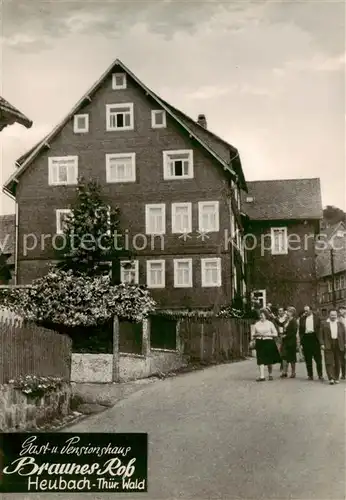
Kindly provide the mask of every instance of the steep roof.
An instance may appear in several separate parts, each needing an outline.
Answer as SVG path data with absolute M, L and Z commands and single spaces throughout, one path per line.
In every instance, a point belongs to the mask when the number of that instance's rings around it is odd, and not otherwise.
M 17 169 L 6 182 L 3 189 L 15 195 L 15 186 L 18 182 L 19 178 L 50 141 L 54 139 L 73 116 L 83 105 L 86 101 L 90 101 L 99 88 L 115 69 L 119 68 L 141 87 L 144 92 L 158 103 L 186 132 L 216 160 L 220 163 L 224 170 L 234 179 L 238 178 L 243 185 L 243 189 L 246 189 L 246 185 L 242 170 L 238 151 L 234 147 L 230 145 L 205 129 L 194 123 L 192 119 L 188 117 L 169 104 L 158 96 L 147 87 L 118 59 L 117 59 L 105 72 L 100 78 L 78 102 L 66 117 L 44 138 L 30 150 L 16 161 Z M 225 147 L 226 143 L 229 149 L 226 154 Z
M 333 225 L 329 226 L 321 231 L 321 234 L 324 234 L 327 241 L 328 241 L 339 231 L 344 232 L 346 231 L 346 227 L 344 223 L 341 221 Z
M 247 186 L 242 167 L 238 150 L 233 146 L 214 133 L 200 125 L 200 124 L 184 113 L 167 102 L 161 99 L 180 119 L 198 135 L 214 150 L 215 150 L 224 161 L 230 164 L 230 166 L 234 168 L 239 178 L 242 187 L 247 193 Z
M 346 270 L 346 228 L 342 221 L 336 224 L 327 228 L 320 233 L 321 240 L 321 244 L 316 244 L 317 255 L 316 258 L 316 271 L 318 279 L 331 275 L 332 271 L 331 261 L 332 257 L 334 261 L 334 272 L 338 273 Z M 333 250 L 333 257 L 331 256 L 331 249 Z
M 258 181 L 247 181 L 248 195 L 242 195 L 242 210 L 253 220 L 317 219 L 322 219 L 322 206 L 320 182 L 320 178 L 313 178 L 309 179 L 268 180 Z
M 0 95 L 0 131 L 5 127 L 12 124 L 16 122 L 28 128 L 32 127 L 32 121 L 30 120 L 16 108 L 7 101 L 2 97 Z
M 11 254 L 11 256 L 8 260 L 8 263 L 14 263 L 15 253 L 15 215 L 4 215 L 0 216 L 0 253 Z

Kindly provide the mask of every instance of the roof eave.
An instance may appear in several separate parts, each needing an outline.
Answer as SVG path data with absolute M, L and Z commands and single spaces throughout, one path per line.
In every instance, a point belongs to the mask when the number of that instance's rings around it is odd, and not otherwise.
M 26 117 L 26 116 L 19 112 L 17 112 L 10 110 L 6 110 L 2 109 L 5 120 L 5 124 L 4 127 L 12 125 L 15 123 L 17 123 L 23 126 L 28 129 L 32 128 L 33 122 Z
M 11 197 L 15 198 L 16 190 L 17 189 L 15 189 L 18 182 L 16 179 L 11 177 L 2 187 L 2 192 L 3 190 L 4 194 L 8 195 Z
M 260 217 L 262 218 L 255 217 L 251 217 L 253 216 L 247 214 L 246 211 L 243 211 L 245 215 L 247 215 L 250 220 L 253 221 L 263 222 L 264 221 L 279 221 L 283 220 L 292 221 L 306 221 L 304 220 L 320 221 L 322 218 L 322 216 L 319 217 L 315 216 L 294 217 L 275 217 L 277 218 L 271 217 Z

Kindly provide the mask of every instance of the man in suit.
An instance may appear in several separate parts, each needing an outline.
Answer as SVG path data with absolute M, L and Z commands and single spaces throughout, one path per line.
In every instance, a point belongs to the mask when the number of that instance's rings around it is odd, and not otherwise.
M 268 303 L 265 309 L 267 310 L 269 317 L 270 321 L 275 321 L 276 317 L 274 313 L 273 308 L 271 303 Z
M 341 321 L 346 329 L 346 306 L 344 305 L 342 306 L 340 306 L 338 311 L 339 315 L 339 321 Z M 341 360 L 341 379 L 344 380 L 345 380 L 346 370 L 346 363 L 345 356 L 343 356 Z
M 320 321 L 318 317 L 312 310 L 310 306 L 306 305 L 304 308 L 304 312 L 299 321 L 299 335 L 304 357 L 309 380 L 313 380 L 313 359 L 315 360 L 317 372 L 320 381 L 323 381 L 323 375 L 322 358 L 320 342 Z
M 324 323 L 321 330 L 321 348 L 324 350 L 326 370 L 330 385 L 333 385 L 340 382 L 339 381 L 341 361 L 345 354 L 346 338 L 346 333 L 344 324 L 340 321 L 338 321 L 338 314 L 336 309 L 332 309 L 329 314 L 329 318 Z

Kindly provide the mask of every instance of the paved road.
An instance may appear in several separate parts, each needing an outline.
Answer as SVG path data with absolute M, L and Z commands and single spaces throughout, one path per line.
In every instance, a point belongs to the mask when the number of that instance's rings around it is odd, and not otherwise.
M 253 380 L 257 374 L 254 360 L 219 366 L 170 379 L 147 386 L 109 410 L 69 429 L 78 432 L 148 432 L 150 448 L 149 494 L 126 495 L 93 494 L 5 495 L 2 500 L 67 499 L 91 499 L 99 500 L 143 498 L 153 500 L 199 499 L 252 500 L 270 499 L 333 500 L 345 499 L 345 383 L 336 386 L 306 381 L 304 367 L 300 363 L 297 380 L 278 380 L 278 368 L 273 382 L 257 383 Z

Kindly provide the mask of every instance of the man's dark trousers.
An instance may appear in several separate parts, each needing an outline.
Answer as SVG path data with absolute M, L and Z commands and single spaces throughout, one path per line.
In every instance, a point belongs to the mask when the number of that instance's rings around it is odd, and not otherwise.
M 325 350 L 325 362 L 327 375 L 329 380 L 339 380 L 340 372 L 341 360 L 344 356 L 344 352 L 340 351 L 338 341 L 337 339 L 331 339 L 331 350 Z
M 306 365 L 307 371 L 309 377 L 313 377 L 313 365 L 312 363 L 314 358 L 316 363 L 317 373 L 320 378 L 323 376 L 322 357 L 320 343 L 315 333 L 307 333 L 302 336 L 301 342 Z

